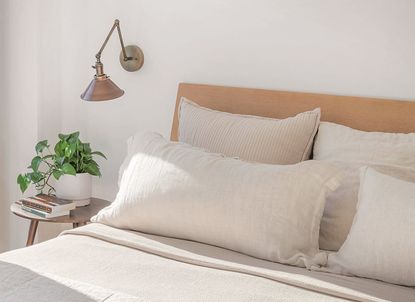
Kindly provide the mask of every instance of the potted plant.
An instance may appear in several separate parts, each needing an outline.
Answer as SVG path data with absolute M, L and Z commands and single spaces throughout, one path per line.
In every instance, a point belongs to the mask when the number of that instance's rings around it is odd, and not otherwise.
M 92 151 L 89 143 L 83 143 L 79 138 L 79 132 L 75 132 L 70 134 L 58 134 L 59 140 L 56 144 L 52 153 L 47 140 L 39 141 L 35 147 L 36 155 L 32 160 L 28 168 L 32 170 L 24 174 L 19 174 L 17 178 L 17 182 L 22 192 L 26 191 L 30 184 L 34 184 L 36 190 L 40 193 L 46 193 L 50 195 L 56 194 L 58 198 L 73 200 L 79 206 L 88 205 L 92 194 L 92 176 L 101 176 L 99 165 L 94 159 L 95 156 L 106 158 L 104 154 L 98 151 Z M 52 175 L 56 183 L 52 186 Z

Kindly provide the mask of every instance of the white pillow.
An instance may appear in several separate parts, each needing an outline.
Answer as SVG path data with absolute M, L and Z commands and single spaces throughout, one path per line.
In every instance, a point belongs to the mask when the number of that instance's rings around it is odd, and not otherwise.
M 121 183 L 122 177 L 131 159 L 137 152 L 137 143 L 139 147 L 139 141 L 138 143 L 135 139 L 136 136 L 132 136 L 127 139 L 127 154 L 122 163 L 119 169 L 118 174 L 118 187 L 120 187 Z
M 359 194 L 358 208 L 349 234 L 344 244 L 337 253 L 332 253 L 328 255 L 327 270 L 331 272 L 376 279 L 392 283 L 409 286 L 415 286 L 415 239 L 414 235 L 415 227 L 415 183 L 402 180 L 382 174 L 371 168 L 365 166 L 361 171 L 361 182 Z
M 282 164 L 292 164 L 309 159 L 312 147 L 313 140 L 319 125 L 320 117 L 320 108 L 312 111 L 301 113 L 293 117 L 281 120 L 256 116 L 233 114 L 214 110 L 202 107 L 182 97 L 179 112 L 179 135 L 178 140 L 194 146 L 204 148 L 212 152 L 217 152 L 232 157 L 239 157 L 245 160 L 265 163 Z
M 308 161 L 295 165 L 275 165 L 245 162 L 234 158 L 229 158 L 181 143 L 165 141 L 158 133 L 139 133 L 134 138 L 137 152 L 131 159 L 121 181 L 121 186 L 115 201 L 108 207 L 100 211 L 92 220 L 116 227 L 140 231 L 160 235 L 197 241 L 226 248 L 267 260 L 300 266 L 304 266 L 319 252 L 318 243 L 319 226 L 327 192 L 335 188 L 341 176 L 337 169 L 328 164 Z
M 402 166 L 415 169 L 415 134 L 368 132 L 356 130 L 345 126 L 327 122 L 321 122 L 313 150 L 313 159 L 318 160 L 328 161 L 338 166 L 343 170 L 345 175 L 339 188 L 334 192 L 328 195 L 320 230 L 320 249 L 337 251 L 341 247 L 349 232 L 356 209 L 357 197 L 359 186 L 359 168 L 366 165 L 374 165 L 383 172 L 398 176 L 405 176 L 414 179 L 414 172 L 401 171 Z

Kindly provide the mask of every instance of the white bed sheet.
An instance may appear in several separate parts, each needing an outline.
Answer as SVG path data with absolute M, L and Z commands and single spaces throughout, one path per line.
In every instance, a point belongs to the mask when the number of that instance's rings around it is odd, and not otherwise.
M 31 247 L 0 254 L 0 284 L 6 280 L 11 288 L 16 285 L 16 293 L 24 294 L 19 278 L 15 278 L 15 285 L 9 276 L 11 271 L 26 270 L 34 274 L 40 275 L 57 282 L 64 289 L 68 284 L 89 297 L 84 301 L 252 301 L 403 301 L 415 301 L 415 289 L 388 284 L 378 281 L 309 271 L 305 269 L 264 261 L 224 249 L 193 242 L 121 230 L 96 223 L 67 232 L 57 238 Z M 25 301 L 16 299 L 9 293 L 7 301 Z M 49 288 L 41 288 L 43 292 L 48 292 Z M 33 288 L 28 288 L 28 293 L 33 293 Z M 78 297 L 73 301 L 83 301 Z

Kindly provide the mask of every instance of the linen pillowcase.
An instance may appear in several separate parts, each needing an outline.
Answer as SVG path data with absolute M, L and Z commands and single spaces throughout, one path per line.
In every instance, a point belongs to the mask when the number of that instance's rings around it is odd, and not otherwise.
M 359 184 L 359 168 L 366 165 L 373 165 L 382 172 L 401 177 L 413 177 L 410 172 L 400 169 L 404 167 L 415 168 L 415 134 L 388 133 L 359 131 L 345 126 L 322 121 L 314 144 L 313 153 L 313 159 L 331 162 L 343 170 L 345 175 L 338 189 L 328 195 L 320 230 L 320 249 L 337 251 L 345 240 L 349 232 L 355 214 Z
M 238 157 L 245 160 L 257 162 L 279 164 L 294 164 L 309 159 L 312 147 L 313 140 L 318 128 L 320 119 L 320 109 L 302 113 L 286 119 L 276 119 L 256 116 L 233 114 L 214 110 L 202 107 L 182 97 L 179 110 L 179 133 L 178 140 L 194 146 L 203 148 L 213 152 L 218 152 L 230 157 Z
M 336 168 L 329 164 L 308 161 L 295 165 L 276 165 L 247 162 L 233 158 L 228 158 L 220 154 L 208 153 L 201 149 L 182 143 L 165 141 L 160 134 L 152 133 L 139 133 L 134 138 L 137 153 L 132 157 L 122 177 L 121 186 L 115 201 L 90 220 L 121 228 L 159 235 L 197 241 L 222 247 L 267 260 L 305 267 L 319 253 L 318 242 L 319 225 L 327 193 L 336 187 L 341 176 Z
M 391 283 L 409 286 L 415 286 L 415 239 L 414 235 L 415 225 L 415 183 L 402 180 L 380 173 L 369 167 L 362 167 L 361 172 L 361 183 L 359 193 L 358 209 L 352 226 L 346 241 L 337 253 L 328 254 L 327 269 L 330 272 L 376 279 Z

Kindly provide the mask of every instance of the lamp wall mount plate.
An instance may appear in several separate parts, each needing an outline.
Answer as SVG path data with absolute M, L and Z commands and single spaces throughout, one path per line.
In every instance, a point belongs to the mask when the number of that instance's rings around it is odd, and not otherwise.
M 143 66 L 144 60 L 144 55 L 142 51 L 138 46 L 134 45 L 129 45 L 125 47 L 125 52 L 127 57 L 127 61 L 124 57 L 123 51 L 120 52 L 120 54 L 119 59 L 122 67 L 127 71 L 132 72 L 137 71 Z

